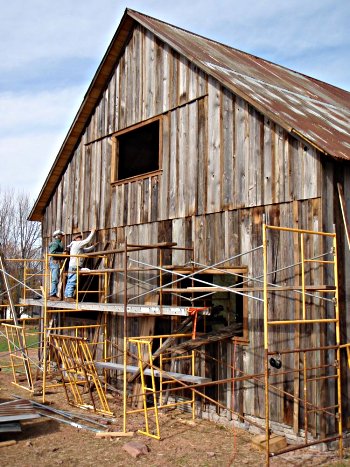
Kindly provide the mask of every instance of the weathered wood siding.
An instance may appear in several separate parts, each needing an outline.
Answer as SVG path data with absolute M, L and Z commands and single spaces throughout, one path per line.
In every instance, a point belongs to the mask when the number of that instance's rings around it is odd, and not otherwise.
M 105 229 L 249 207 L 319 197 L 319 177 L 320 157 L 316 151 L 293 138 L 288 133 L 255 110 L 243 100 L 225 89 L 157 39 L 151 33 L 137 27 L 129 42 L 104 93 L 47 209 L 44 222 L 44 235 L 48 236 L 52 228 L 59 227 L 68 232 L 79 229 L 86 232 L 95 225 L 98 229 Z M 162 139 L 161 174 L 111 187 L 111 133 L 162 114 Z
M 70 162 L 47 208 L 43 223 L 43 234 L 47 241 L 54 229 L 61 228 L 70 235 L 76 229 L 86 233 L 93 227 L 98 228 L 98 239 L 103 245 L 108 241 L 113 249 L 122 244 L 126 238 L 133 243 L 154 243 L 160 241 L 175 241 L 181 246 L 194 246 L 194 260 L 209 265 L 252 249 L 262 244 L 261 226 L 263 213 L 275 225 L 313 229 L 330 228 L 335 210 L 326 213 L 329 205 L 322 192 L 333 190 L 332 179 L 323 177 L 325 169 L 319 152 L 295 138 L 243 100 L 230 92 L 141 27 L 136 27 Z M 110 178 L 112 149 L 111 134 L 156 116 L 162 116 L 162 138 L 161 173 L 112 186 Z M 247 374 L 263 372 L 263 324 L 261 303 L 250 300 L 248 306 L 249 347 L 237 349 L 236 359 Z M 264 397 L 262 384 L 237 384 L 240 411 L 264 417 Z M 296 245 L 281 241 L 282 236 L 273 243 L 274 259 L 271 269 L 295 262 Z M 293 405 L 284 397 L 272 395 L 272 419 L 293 424 Z M 232 260 L 228 264 L 247 266 L 250 278 L 262 274 L 262 253 L 258 252 Z M 123 282 L 120 275 L 116 274 L 110 280 L 109 301 L 123 302 Z M 122 321 L 110 316 L 111 341 L 117 345 L 122 344 Z M 277 297 L 273 305 L 277 318 L 283 305 L 283 316 L 293 317 L 295 302 L 290 302 L 287 309 Z M 289 329 L 275 331 L 274 339 L 287 347 L 294 338 Z M 296 394 L 300 390 L 298 383 L 285 379 L 282 389 Z M 139 260 L 156 264 L 155 252 L 146 251 L 138 254 Z M 172 256 L 173 264 L 181 264 L 189 259 L 189 253 L 178 252 Z M 129 319 L 130 334 L 137 334 L 139 328 L 138 319 Z M 286 284 L 295 284 L 291 278 L 281 274 L 277 279 Z M 306 246 L 310 254 L 319 250 L 319 245 L 310 243 Z M 115 256 L 112 267 L 122 267 L 122 257 Z M 228 359 L 233 355 L 232 347 L 222 350 Z M 292 367 L 291 357 L 284 360 L 284 369 Z M 319 333 L 307 336 L 317 345 Z M 139 285 L 131 289 L 133 293 L 143 292 Z M 228 387 L 226 397 L 225 403 L 231 404 Z M 350 179 L 349 170 L 343 177 Z M 315 419 L 309 426 L 316 426 Z

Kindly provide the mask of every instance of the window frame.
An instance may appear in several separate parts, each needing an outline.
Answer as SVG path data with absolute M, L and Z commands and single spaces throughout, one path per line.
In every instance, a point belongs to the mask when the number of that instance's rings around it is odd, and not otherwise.
M 163 124 L 163 120 L 162 116 L 158 116 L 147 120 L 128 127 L 114 133 L 111 138 L 112 144 L 111 169 L 111 184 L 115 186 L 135 181 L 140 180 L 162 173 L 162 162 L 163 140 L 162 136 Z M 118 142 L 118 137 L 125 134 L 133 131 L 143 127 L 157 121 L 159 122 L 159 130 L 158 153 L 158 169 L 140 174 L 130 177 L 118 179 L 118 165 L 119 161 Z

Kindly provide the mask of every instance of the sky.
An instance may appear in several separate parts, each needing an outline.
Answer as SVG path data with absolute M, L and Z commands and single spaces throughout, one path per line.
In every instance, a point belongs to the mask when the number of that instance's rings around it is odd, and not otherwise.
M 0 190 L 12 189 L 28 194 L 32 200 L 36 199 L 101 60 L 117 28 L 126 8 L 130 8 L 284 66 L 350 91 L 350 2 L 346 0 L 194 0 L 131 0 L 127 2 L 114 0 L 1 0 L 0 31 Z

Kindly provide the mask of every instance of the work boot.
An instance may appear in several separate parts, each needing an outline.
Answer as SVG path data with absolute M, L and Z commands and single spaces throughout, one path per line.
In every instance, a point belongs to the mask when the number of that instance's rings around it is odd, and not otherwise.
M 72 297 L 65 297 L 64 301 L 67 302 L 71 303 L 75 303 L 77 301 Z
M 60 301 L 60 298 L 55 295 L 51 296 L 50 297 L 49 295 L 48 300 L 53 301 Z

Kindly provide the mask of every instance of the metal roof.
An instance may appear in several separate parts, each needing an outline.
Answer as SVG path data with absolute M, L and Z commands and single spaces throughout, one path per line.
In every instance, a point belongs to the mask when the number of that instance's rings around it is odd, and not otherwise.
M 350 93 L 346 91 L 249 54 L 211 40 L 129 9 L 127 9 L 104 57 L 96 73 L 51 169 L 29 217 L 30 220 L 40 220 L 47 205 L 68 163 L 89 119 L 105 88 L 112 72 L 136 23 L 140 24 L 152 32 L 159 38 L 207 73 L 215 78 L 229 89 L 246 100 L 261 112 L 286 129 L 314 145 L 321 151 L 335 158 L 350 160 Z
M 291 132 L 295 132 L 324 152 L 336 158 L 350 160 L 350 93 L 346 91 L 276 64 L 192 33 L 136 12 L 129 10 L 129 14 L 136 20 L 191 61 L 262 112 Z

